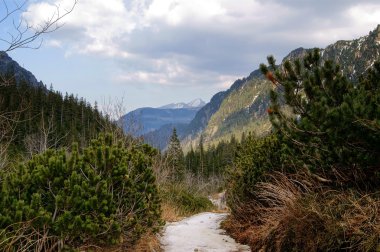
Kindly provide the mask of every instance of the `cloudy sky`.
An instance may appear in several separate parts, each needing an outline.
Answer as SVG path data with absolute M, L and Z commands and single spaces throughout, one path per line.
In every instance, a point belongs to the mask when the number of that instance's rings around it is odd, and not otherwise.
M 54 32 L 44 36 L 42 47 L 37 50 L 23 49 L 14 50 L 8 54 L 23 66 L 34 73 L 38 79 L 60 91 L 77 94 L 92 102 L 124 97 L 125 103 L 128 110 L 146 106 L 158 106 L 173 102 L 188 101 L 198 97 L 208 101 L 216 92 L 227 89 L 237 78 L 241 78 L 258 68 L 259 63 L 264 62 L 267 55 L 272 54 L 279 60 L 292 50 L 299 47 L 323 47 L 338 40 L 347 40 L 366 35 L 380 23 L 380 0 L 360 0 L 233 0 L 79 0 L 72 13 L 64 18 L 64 26 Z M 21 12 L 17 12 L 10 17 L 17 22 L 20 18 L 32 26 L 36 27 L 53 15 L 58 7 L 61 14 L 73 5 L 74 0 L 29 0 Z M 9 19 L 0 23 L 0 38 L 7 38 L 14 30 Z M 24 2 L 21 0 L 3 0 L 11 7 L 13 1 Z M 0 50 L 4 50 L 5 44 L 0 42 Z M 0 14 L 4 14 L 5 8 L 1 5 Z

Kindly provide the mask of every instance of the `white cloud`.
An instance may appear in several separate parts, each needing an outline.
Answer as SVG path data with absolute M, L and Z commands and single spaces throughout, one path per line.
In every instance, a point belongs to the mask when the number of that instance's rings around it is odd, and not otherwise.
M 62 46 L 63 46 L 61 41 L 53 39 L 49 39 L 51 40 L 46 41 L 46 45 L 52 47 L 58 48 L 62 48 Z
M 221 75 L 216 79 L 218 79 L 217 86 L 219 89 L 224 90 L 228 89 L 234 81 L 235 81 L 240 78 L 242 78 L 241 76 L 233 75 Z
M 67 56 L 79 54 L 100 55 L 104 58 L 111 58 L 118 63 L 116 78 L 119 82 L 132 84 L 143 83 L 171 86 L 209 85 L 226 88 L 234 81 L 237 75 L 246 75 L 257 67 L 259 62 L 265 61 L 265 54 L 278 53 L 282 56 L 298 46 L 324 46 L 339 39 L 351 39 L 360 35 L 364 35 L 380 21 L 380 6 L 376 1 L 368 0 L 368 5 L 362 2 L 337 0 L 333 2 L 325 0 L 316 1 L 288 0 L 166 0 L 79 0 L 73 12 L 64 19 L 66 25 L 48 38 L 48 45 L 64 48 Z M 36 25 L 45 20 L 56 10 L 56 6 L 66 9 L 72 5 L 73 0 L 41 0 L 30 5 L 23 17 L 29 22 Z
M 153 0 L 149 3 L 144 0 L 131 0 L 127 7 L 127 2 L 122 0 L 80 0 L 72 13 L 63 20 L 65 26 L 58 32 L 52 34 L 54 40 L 63 40 L 71 52 L 84 53 L 97 53 L 112 57 L 133 54 L 124 46 L 125 42 L 134 42 L 134 32 L 142 32 L 149 35 L 153 33 L 158 37 L 173 32 L 170 27 L 187 30 L 191 33 L 195 31 L 208 31 L 227 34 L 234 36 L 251 36 L 252 31 L 259 30 L 261 25 L 266 27 L 292 14 L 292 10 L 277 3 L 262 3 L 250 0 L 241 0 L 237 3 L 229 0 Z M 57 5 L 61 11 L 71 8 L 74 0 L 48 0 L 31 4 L 23 16 L 30 24 L 37 25 L 43 23 L 57 10 Z M 267 16 L 273 13 L 277 13 L 270 18 Z
M 147 65 L 145 68 L 149 69 L 149 71 L 145 70 L 141 70 L 125 72 L 124 71 L 118 74 L 116 78 L 119 82 L 127 82 L 137 84 L 155 84 L 155 83 L 166 86 L 185 86 L 194 81 L 195 76 L 192 76 L 194 73 L 184 65 L 178 61 L 174 59 L 167 58 L 167 59 L 150 60 L 146 63 Z
M 380 3 L 376 4 L 364 4 L 363 3 L 355 5 L 348 9 L 347 14 L 349 18 L 353 19 L 355 24 L 362 26 L 364 29 L 370 25 L 374 26 L 380 23 Z
M 190 1 L 186 0 L 154 0 L 148 8 L 146 12 L 146 17 L 150 22 L 154 22 L 156 20 L 165 20 L 167 24 L 175 26 L 190 22 L 190 23 L 197 22 L 204 22 L 214 18 L 215 17 L 223 15 L 226 13 L 226 9 L 222 7 L 221 1 L 215 0 L 194 0 Z
M 71 50 L 80 53 L 97 53 L 110 56 L 123 55 L 127 55 L 120 51 L 120 46 L 119 41 L 125 36 L 130 33 L 135 29 L 137 24 L 135 18 L 137 9 L 127 10 L 122 0 L 109 0 L 105 1 L 99 0 L 80 0 L 75 7 L 73 12 L 63 19 L 64 26 L 56 34 L 52 34 L 53 37 L 58 36 L 54 40 L 60 39 L 66 43 L 71 45 Z M 51 2 L 40 2 L 31 4 L 23 15 L 27 22 L 35 26 L 44 22 L 59 9 L 61 14 L 73 5 L 73 0 L 56 0 Z M 74 32 L 80 36 L 71 37 L 69 32 Z

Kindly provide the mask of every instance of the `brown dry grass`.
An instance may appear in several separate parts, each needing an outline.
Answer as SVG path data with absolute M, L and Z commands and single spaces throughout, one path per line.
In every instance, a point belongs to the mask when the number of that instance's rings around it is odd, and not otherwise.
M 157 235 L 150 232 L 148 232 L 140 238 L 137 242 L 137 243 L 132 246 L 128 244 L 123 244 L 112 246 L 103 247 L 93 246 L 83 246 L 78 249 L 78 251 L 85 252 L 164 252 L 161 248 L 161 243 L 160 245 L 159 239 Z
M 130 251 L 143 252 L 162 252 L 161 245 L 158 237 L 157 234 L 147 233 L 149 234 L 144 235 Z
M 380 202 L 379 195 L 371 194 L 365 194 L 355 191 L 336 191 L 322 185 L 306 175 L 288 176 L 278 173 L 271 177 L 270 182 L 257 184 L 257 197 L 250 202 L 241 203 L 231 217 L 224 223 L 224 227 L 240 242 L 249 244 L 254 251 L 361 251 L 380 251 Z
M 169 202 L 164 202 L 162 205 L 162 219 L 167 222 L 173 222 L 181 220 L 184 216 L 181 216 L 179 209 L 174 205 Z

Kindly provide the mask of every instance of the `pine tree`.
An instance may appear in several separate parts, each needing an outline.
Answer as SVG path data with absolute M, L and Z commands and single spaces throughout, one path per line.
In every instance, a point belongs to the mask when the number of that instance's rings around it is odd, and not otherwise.
M 365 186 L 378 183 L 380 163 L 380 111 L 379 106 L 380 94 L 380 63 L 375 63 L 372 70 L 357 83 L 351 83 L 342 73 L 339 66 L 330 61 L 322 62 L 317 49 L 307 55 L 303 60 L 289 61 L 284 62 L 282 69 L 277 69 L 273 57 L 268 57 L 269 67 L 261 64 L 261 70 L 276 87 L 271 93 L 271 106 L 268 111 L 272 123 L 283 145 L 284 161 L 288 167 L 298 169 L 302 167 L 308 168 L 311 172 L 315 172 L 347 186 L 361 184 Z M 292 114 L 287 113 L 281 108 L 284 103 L 292 109 Z

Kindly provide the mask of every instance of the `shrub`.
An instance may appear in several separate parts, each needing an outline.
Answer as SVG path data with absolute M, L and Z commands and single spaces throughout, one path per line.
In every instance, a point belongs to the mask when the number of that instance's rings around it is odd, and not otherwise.
M 339 67 L 330 61 L 321 62 L 317 49 L 302 60 L 286 61 L 278 68 L 273 57 L 268 57 L 269 67 L 260 65 L 262 72 L 276 87 L 271 93 L 271 106 L 268 111 L 274 130 L 274 135 L 263 139 L 253 139 L 240 149 L 228 176 L 228 202 L 233 214 L 224 226 L 241 242 L 248 243 L 256 251 L 379 251 L 380 236 L 379 197 L 378 193 L 380 169 L 380 91 L 380 62 L 374 63 L 373 68 L 357 83 L 353 83 L 343 76 Z M 373 194 L 366 194 L 362 192 L 376 192 Z M 273 172 L 282 170 L 282 174 Z
M 89 147 L 79 151 L 77 145 L 73 146 L 71 153 L 67 153 L 63 150 L 49 150 L 42 154 L 35 156 L 28 162 L 5 178 L 2 184 L 0 200 L 0 249 L 5 250 L 34 250 L 38 249 L 45 250 L 61 249 L 67 247 L 75 247 L 86 244 L 91 245 L 100 245 L 123 243 L 132 243 L 150 228 L 157 228 L 160 224 L 160 203 L 153 173 L 151 168 L 152 158 L 156 151 L 145 145 L 126 148 L 121 142 L 115 143 L 111 135 L 106 135 L 92 141 Z
M 263 180 L 266 173 L 277 170 L 281 168 L 280 158 L 281 156 L 280 149 L 280 145 L 277 139 L 273 134 L 262 138 L 257 138 L 250 134 L 238 147 L 235 159 L 232 165 L 227 169 L 227 202 L 233 213 L 238 209 L 240 204 L 244 204 L 244 202 L 251 200 L 255 193 L 255 185 Z
M 307 55 L 303 60 L 285 61 L 281 69 L 277 69 L 273 57 L 268 57 L 270 68 L 264 65 L 260 65 L 262 72 L 278 87 L 271 94 L 270 119 L 283 146 L 282 153 L 288 157 L 284 161 L 288 166 L 292 166 L 297 169 L 305 166 L 311 171 L 332 180 L 338 184 L 346 186 L 377 187 L 380 170 L 380 80 L 380 62 L 376 62 L 358 83 L 353 83 L 343 76 L 339 66 L 330 61 L 321 62 L 319 51 L 315 50 Z M 292 109 L 293 115 L 286 114 L 282 108 L 284 103 Z M 275 70 L 275 78 L 269 70 Z
M 165 203 L 175 207 L 177 212 L 181 216 L 186 216 L 206 211 L 211 211 L 214 207 L 211 201 L 207 197 L 196 191 L 182 184 L 177 183 L 165 184 L 161 189 L 160 194 L 162 199 Z

